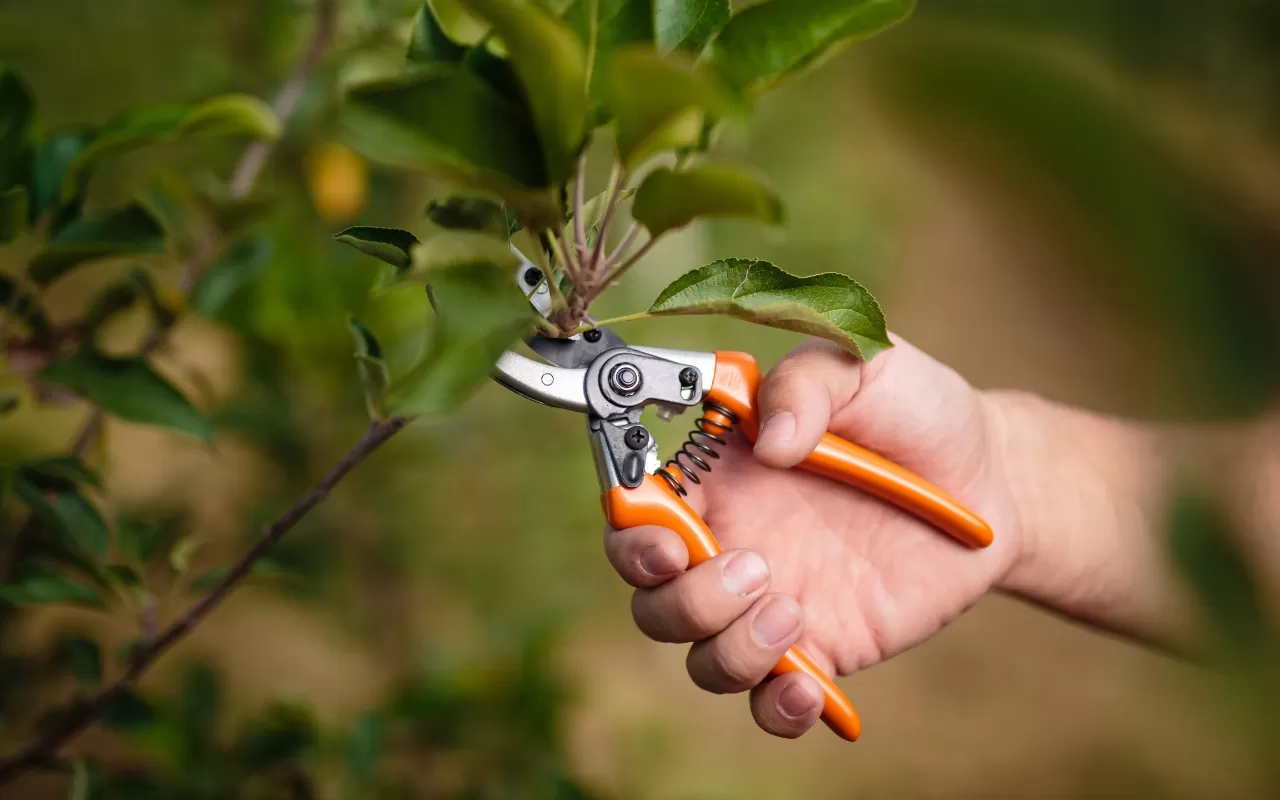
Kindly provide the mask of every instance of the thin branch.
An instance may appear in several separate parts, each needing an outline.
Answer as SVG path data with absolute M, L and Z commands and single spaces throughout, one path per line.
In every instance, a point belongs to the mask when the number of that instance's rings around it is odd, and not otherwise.
M 597 240 L 590 258 L 588 271 L 593 280 L 599 271 L 607 270 L 609 265 L 607 261 L 601 266 L 601 255 L 604 251 L 605 243 L 608 229 L 616 209 L 621 187 L 624 182 L 621 164 L 615 161 L 610 176 L 607 192 L 606 208 L 600 222 Z
M 626 252 L 633 243 L 640 230 L 640 223 L 633 222 L 627 229 L 615 250 L 607 256 L 605 263 L 611 265 L 617 262 L 625 256 Z
M 159 634 L 149 646 L 145 646 L 135 654 L 123 676 L 97 694 L 75 706 L 40 738 L 0 762 L 0 786 L 10 782 L 28 770 L 53 758 L 59 749 L 91 725 L 111 701 L 133 687 L 142 675 L 163 655 L 222 603 L 268 551 L 313 509 L 327 498 L 335 486 L 353 469 L 408 424 L 410 418 L 399 416 L 371 424 L 357 444 L 302 498 L 279 518 L 264 528 L 259 538 L 213 589 Z
M 573 215 L 577 261 L 582 270 L 584 278 L 590 278 L 589 269 L 586 265 L 587 241 L 585 231 L 584 218 L 586 170 L 587 153 L 585 146 L 578 159 L 575 180 Z
M 651 237 L 634 255 L 618 266 L 601 281 L 594 292 L 591 299 L 593 299 L 608 288 L 628 270 L 648 254 L 660 237 Z

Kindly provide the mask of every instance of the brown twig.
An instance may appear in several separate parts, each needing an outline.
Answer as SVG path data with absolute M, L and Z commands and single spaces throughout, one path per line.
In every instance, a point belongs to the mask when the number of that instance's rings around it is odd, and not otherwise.
M 397 416 L 372 423 L 358 443 L 296 504 L 262 531 L 260 537 L 213 589 L 158 635 L 149 646 L 143 646 L 132 658 L 126 671 L 120 678 L 97 694 L 75 706 L 39 739 L 0 761 L 0 786 L 10 782 L 26 771 L 52 758 L 60 748 L 91 725 L 111 701 L 134 686 L 140 677 L 167 651 L 185 636 L 220 604 L 251 571 L 254 566 L 275 544 L 313 509 L 326 499 L 335 486 L 355 467 L 408 424 L 410 418 Z

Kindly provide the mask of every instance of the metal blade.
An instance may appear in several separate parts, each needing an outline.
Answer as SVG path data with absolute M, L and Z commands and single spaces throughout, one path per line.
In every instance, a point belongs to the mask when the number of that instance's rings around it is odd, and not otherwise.
M 608 328 L 600 328 L 567 338 L 551 338 L 539 334 L 529 338 L 526 343 L 539 356 L 554 365 L 569 369 L 586 368 L 600 354 L 609 350 L 627 346 L 621 337 Z M 551 312 L 550 291 L 544 281 L 544 273 L 513 246 L 512 250 L 519 256 L 523 264 L 518 274 L 518 282 L 534 309 L 545 319 Z

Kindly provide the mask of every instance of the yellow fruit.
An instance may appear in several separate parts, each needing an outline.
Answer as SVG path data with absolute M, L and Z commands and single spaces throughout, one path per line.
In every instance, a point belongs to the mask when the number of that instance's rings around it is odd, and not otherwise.
M 358 216 L 367 203 L 369 189 L 367 168 L 364 161 L 356 154 L 341 144 L 332 142 L 321 145 L 313 150 L 306 159 L 306 168 L 309 190 L 314 207 L 326 222 L 334 224 L 347 222 Z

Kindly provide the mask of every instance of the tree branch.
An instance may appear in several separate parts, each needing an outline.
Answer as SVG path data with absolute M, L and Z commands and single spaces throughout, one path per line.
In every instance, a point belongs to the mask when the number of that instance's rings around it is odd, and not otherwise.
M 123 676 L 97 694 L 75 706 L 43 736 L 0 762 L 0 786 L 10 782 L 28 770 L 52 758 L 60 748 L 90 726 L 112 700 L 133 687 L 141 676 L 167 651 L 183 638 L 221 603 L 251 571 L 257 562 L 313 509 L 327 498 L 335 486 L 353 469 L 409 423 L 410 417 L 398 416 L 372 423 L 358 443 L 296 504 L 262 531 L 260 537 L 213 589 L 158 635 L 153 642 L 136 653 Z

